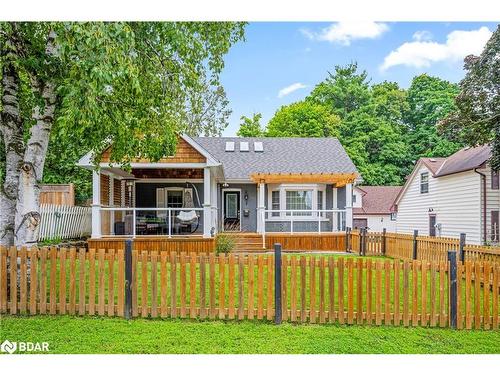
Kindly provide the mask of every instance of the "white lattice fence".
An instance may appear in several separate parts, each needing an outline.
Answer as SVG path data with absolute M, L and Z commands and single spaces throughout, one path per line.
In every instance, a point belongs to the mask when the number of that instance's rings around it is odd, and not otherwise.
M 58 238 L 62 239 L 77 238 L 91 234 L 91 208 L 89 207 L 43 204 L 40 206 L 41 222 L 38 235 L 38 240 L 40 241 Z

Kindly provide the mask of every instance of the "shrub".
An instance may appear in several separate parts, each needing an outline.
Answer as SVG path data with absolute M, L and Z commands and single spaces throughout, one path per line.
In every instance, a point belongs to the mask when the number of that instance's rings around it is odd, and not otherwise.
M 215 247 L 216 254 L 224 253 L 225 254 L 229 253 L 234 247 L 235 245 L 234 239 L 230 236 L 226 234 L 222 233 L 217 235 L 216 240 L 216 249 Z

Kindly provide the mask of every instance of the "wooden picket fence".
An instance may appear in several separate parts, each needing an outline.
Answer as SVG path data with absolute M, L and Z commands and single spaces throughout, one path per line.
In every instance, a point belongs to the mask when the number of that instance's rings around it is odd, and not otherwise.
M 373 255 L 371 256 L 383 255 L 397 259 L 406 260 L 413 260 L 413 256 L 414 236 L 410 234 L 388 233 L 376 232 L 367 232 L 365 235 L 365 255 Z M 446 262 L 448 250 L 459 251 L 459 240 L 454 238 L 422 236 L 416 236 L 417 253 L 416 260 L 427 261 Z M 465 259 L 500 263 L 500 248 L 465 244 L 464 249 L 464 253 Z M 349 233 L 352 252 L 359 253 L 362 251 L 362 244 L 363 234 L 359 231 L 355 230 Z
M 90 235 L 91 231 L 91 207 L 71 206 L 65 205 L 43 204 L 40 207 L 41 220 L 38 235 L 38 241 L 54 239 L 59 239 L 78 238 Z
M 381 259 L 328 256 L 283 255 L 281 265 L 282 320 L 294 322 L 447 327 L 450 321 L 449 262 L 405 261 Z M 131 307 L 132 317 L 161 317 L 236 320 L 273 320 L 275 316 L 274 255 L 249 255 L 181 254 L 162 252 L 132 250 Z M 0 312 L 12 314 L 55 314 L 117 316 L 125 316 L 125 250 L 49 248 L 15 249 L 0 248 Z M 499 307 L 500 267 L 498 263 L 467 261 L 458 265 L 458 329 L 499 329 Z M 19 265 L 7 271 L 8 263 Z

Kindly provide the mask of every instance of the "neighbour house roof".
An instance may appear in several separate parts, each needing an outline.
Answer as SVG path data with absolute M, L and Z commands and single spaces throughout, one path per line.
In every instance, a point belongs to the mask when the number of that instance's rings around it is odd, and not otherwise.
M 491 157 L 491 149 L 489 145 L 485 145 L 483 146 L 468 148 L 463 148 L 447 158 L 437 172 L 436 177 L 444 176 L 469 170 L 480 167 L 482 165 Z
M 223 165 L 226 180 L 249 180 L 253 174 L 315 174 L 315 175 L 336 173 L 341 174 L 355 174 L 359 176 L 358 171 L 340 143 L 337 138 L 280 138 L 248 137 L 244 138 L 234 137 L 194 137 L 194 141 L 198 143 Z M 234 142 L 234 151 L 226 151 L 226 142 Z M 256 150 L 262 142 L 262 151 Z M 248 151 L 244 148 L 248 143 Z
M 402 186 L 355 186 L 362 191 L 362 208 L 353 208 L 353 214 L 389 214 L 393 211 L 392 208 L 395 200 L 402 188 Z
M 491 156 L 491 148 L 488 144 L 476 147 L 467 147 L 460 150 L 446 158 L 420 158 L 417 162 L 412 172 L 408 177 L 405 184 L 399 193 L 395 200 L 395 204 L 398 204 L 404 193 L 422 164 L 424 164 L 430 171 L 435 178 L 446 176 L 457 173 L 468 171 L 483 166 Z
M 446 158 L 431 158 L 425 157 L 427 158 L 421 158 L 420 160 L 430 171 L 434 176 L 443 164 L 445 162 Z

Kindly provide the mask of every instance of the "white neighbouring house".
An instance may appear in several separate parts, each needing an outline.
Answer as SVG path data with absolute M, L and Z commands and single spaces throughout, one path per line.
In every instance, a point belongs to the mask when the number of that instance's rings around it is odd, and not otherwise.
M 395 201 L 397 212 L 396 232 L 401 233 L 412 233 L 416 228 L 420 235 L 451 237 L 458 238 L 462 232 L 467 234 L 467 243 L 476 244 L 499 243 L 499 218 L 500 204 L 499 173 L 491 169 L 488 163 L 491 153 L 490 146 L 480 146 L 473 148 L 465 148 L 446 158 L 420 158 Z
M 401 190 L 402 186 L 355 186 L 353 190 L 353 229 L 368 228 L 369 231 L 380 232 L 385 228 L 389 232 L 396 232 L 396 214 L 394 211 L 394 201 L 396 197 Z

